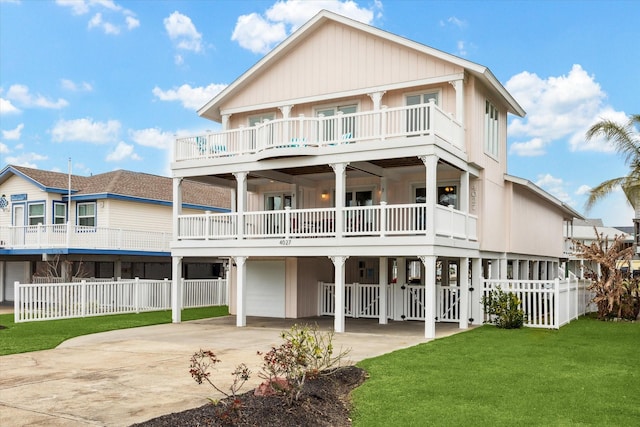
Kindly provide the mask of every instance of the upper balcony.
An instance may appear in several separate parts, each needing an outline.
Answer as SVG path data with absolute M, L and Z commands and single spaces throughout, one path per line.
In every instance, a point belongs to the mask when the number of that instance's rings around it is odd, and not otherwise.
M 303 115 L 293 118 L 285 118 L 266 121 L 251 127 L 244 127 L 203 135 L 179 138 L 175 141 L 174 158 L 176 162 L 260 154 L 261 158 L 278 157 L 282 155 L 281 148 L 296 149 L 305 149 L 304 154 L 322 155 L 330 148 L 344 144 L 363 144 L 403 137 L 424 136 L 432 137 L 428 143 L 443 145 L 448 151 L 465 153 L 464 132 L 462 124 L 455 120 L 451 114 L 444 111 L 433 102 L 423 104 L 392 108 L 383 107 L 378 110 L 328 116 L 307 117 Z
M 20 226 L 0 227 L 0 250 L 44 251 L 53 249 L 66 250 L 71 249 L 89 251 L 127 251 L 161 253 L 168 253 L 170 249 L 171 233 L 98 227 L 81 226 L 68 224 L 47 225 L 39 224 L 28 226 Z

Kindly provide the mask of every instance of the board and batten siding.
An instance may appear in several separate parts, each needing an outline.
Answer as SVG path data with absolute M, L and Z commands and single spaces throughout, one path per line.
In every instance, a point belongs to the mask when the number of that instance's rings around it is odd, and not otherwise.
M 388 40 L 333 21 L 322 26 L 302 40 L 297 41 L 297 46 L 257 75 L 229 101 L 221 106 L 221 110 L 238 108 L 306 97 L 321 96 L 329 93 L 344 92 L 389 84 L 454 74 L 463 72 L 463 68 Z

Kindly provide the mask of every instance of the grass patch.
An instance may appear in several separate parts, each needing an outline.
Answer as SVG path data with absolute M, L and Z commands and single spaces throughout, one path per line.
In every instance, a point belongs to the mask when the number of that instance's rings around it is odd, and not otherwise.
M 6 355 L 54 348 L 67 339 L 83 335 L 113 330 L 168 323 L 172 321 L 172 314 L 170 310 L 163 311 L 80 318 L 32 322 L 14 323 L 14 314 L 6 314 L 0 315 L 0 324 L 7 329 L 0 329 L 0 355 Z M 187 321 L 228 315 L 228 306 L 223 306 L 186 309 L 182 310 L 181 319 Z
M 409 426 L 540 426 L 580 426 L 584 425 L 613 426 L 633 425 L 640 420 L 640 372 L 638 368 L 638 351 L 640 347 L 640 323 L 604 322 L 582 317 L 557 331 L 528 328 L 513 330 L 498 329 L 492 326 L 486 326 L 357 363 L 369 372 L 371 378 L 353 392 L 353 426 L 386 426 L 390 424 Z

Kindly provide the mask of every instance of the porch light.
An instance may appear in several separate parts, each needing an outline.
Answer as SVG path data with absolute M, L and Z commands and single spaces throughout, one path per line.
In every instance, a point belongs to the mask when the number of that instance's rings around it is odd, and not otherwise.
M 329 196 L 328 192 L 327 190 L 323 190 L 321 194 L 321 199 L 324 200 L 328 200 Z
M 444 188 L 444 190 L 446 193 L 450 193 L 454 191 L 454 187 L 448 186 Z

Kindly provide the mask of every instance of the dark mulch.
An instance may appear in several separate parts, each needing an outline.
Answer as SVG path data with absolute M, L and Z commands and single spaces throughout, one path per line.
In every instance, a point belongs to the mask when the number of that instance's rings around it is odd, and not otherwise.
M 148 421 L 133 425 L 143 427 L 194 426 L 278 426 L 282 427 L 297 426 L 352 426 L 349 416 L 351 391 L 365 381 L 367 374 L 363 369 L 353 366 L 347 366 L 338 369 L 330 375 L 322 375 L 315 379 L 306 381 L 300 398 L 289 405 L 283 397 L 277 396 L 262 397 L 254 395 L 253 390 L 237 396 L 238 411 L 232 409 L 233 403 L 232 399 L 225 399 L 215 404 L 209 404 L 196 408 L 155 418 Z

